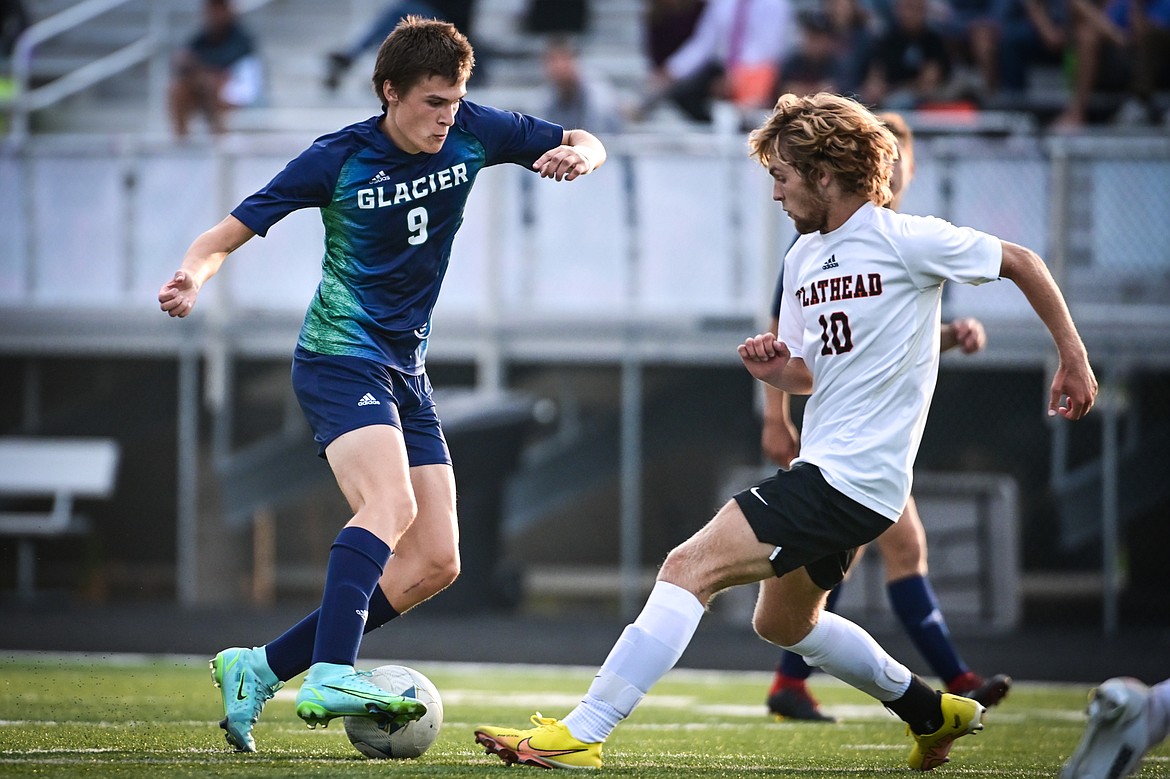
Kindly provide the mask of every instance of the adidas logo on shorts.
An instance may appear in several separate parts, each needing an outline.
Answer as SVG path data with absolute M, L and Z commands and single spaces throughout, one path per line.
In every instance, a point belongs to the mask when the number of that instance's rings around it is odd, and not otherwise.
M 380 405 L 380 403 L 371 393 L 365 393 L 357 403 L 358 406 L 376 405 Z

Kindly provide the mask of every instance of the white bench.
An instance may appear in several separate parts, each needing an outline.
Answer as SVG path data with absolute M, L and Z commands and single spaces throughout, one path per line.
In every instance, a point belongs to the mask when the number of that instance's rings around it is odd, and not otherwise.
M 0 535 L 17 537 L 17 592 L 22 599 L 31 599 L 35 585 L 35 555 L 33 545 L 36 539 L 88 532 L 88 521 L 74 512 L 74 499 L 79 498 L 108 498 L 113 492 L 119 455 L 118 443 L 110 438 L 0 437 Z M 42 510 L 6 510 L 4 506 L 14 501 L 8 499 L 36 499 L 47 503 L 49 508 Z

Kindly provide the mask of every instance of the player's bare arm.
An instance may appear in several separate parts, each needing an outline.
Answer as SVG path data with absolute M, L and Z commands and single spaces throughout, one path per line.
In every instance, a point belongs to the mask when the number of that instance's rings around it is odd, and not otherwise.
M 985 329 L 981 321 L 974 318 L 969 317 L 956 319 L 949 323 L 943 324 L 940 331 L 940 351 L 944 352 L 957 347 L 965 354 L 972 354 L 982 350 L 986 345 L 986 334 Z
M 579 129 L 565 130 L 561 145 L 546 152 L 533 164 L 533 169 L 540 173 L 541 177 L 552 178 L 558 181 L 570 181 L 594 171 L 603 164 L 607 157 L 606 151 L 601 141 L 589 132 Z
M 228 255 L 256 234 L 233 216 L 229 215 L 222 221 L 196 238 L 187 251 L 181 265 L 172 278 L 161 287 L 158 296 L 161 310 L 173 317 L 185 317 L 191 312 L 204 282 L 216 273 Z
M 1092 407 L 1098 390 L 1098 384 L 1089 362 L 1085 346 L 1073 322 L 1063 296 L 1043 261 L 1036 253 L 1024 247 L 1004 241 L 1000 276 L 1011 280 L 1018 286 L 1051 334 L 1058 350 L 1059 364 L 1050 389 L 1049 414 L 1076 420 L 1083 418 Z
M 765 384 L 763 388 L 763 422 L 761 434 L 761 448 L 765 456 L 783 468 L 787 468 L 799 452 L 799 433 L 792 421 L 789 394 L 772 386 Z M 778 320 L 773 318 L 769 332 L 775 333 L 778 329 Z
M 792 394 L 809 394 L 812 389 L 812 376 L 802 358 L 793 358 L 787 345 L 770 332 L 747 338 L 738 348 L 738 352 L 746 368 L 753 377 L 771 386 Z

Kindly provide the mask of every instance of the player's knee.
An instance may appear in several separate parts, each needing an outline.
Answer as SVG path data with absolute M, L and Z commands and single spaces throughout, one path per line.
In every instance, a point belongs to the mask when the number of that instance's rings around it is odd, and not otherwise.
M 458 550 L 454 549 L 448 554 L 440 555 L 432 559 L 427 578 L 431 582 L 435 592 L 439 592 L 454 583 L 460 574 L 461 570 L 461 563 Z
M 659 580 L 666 581 L 688 590 L 697 596 L 705 605 L 717 590 L 704 569 L 702 560 L 684 543 L 670 552 L 660 568 L 658 576 Z
M 809 628 L 807 624 L 794 622 L 789 616 L 769 611 L 757 610 L 753 616 L 752 626 L 758 636 L 769 642 L 782 647 L 792 646 L 800 641 L 807 635 Z
M 381 508 L 388 520 L 399 526 L 404 530 L 414 522 L 418 512 L 418 505 L 412 492 L 405 492 L 384 500 Z

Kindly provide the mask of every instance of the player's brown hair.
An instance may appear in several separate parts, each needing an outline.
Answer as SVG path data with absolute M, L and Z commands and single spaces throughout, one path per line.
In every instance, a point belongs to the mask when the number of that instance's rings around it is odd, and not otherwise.
M 467 38 L 450 23 L 413 15 L 403 18 L 381 45 L 376 58 L 372 79 L 373 88 L 385 111 L 387 107 L 382 85 L 388 82 L 402 95 L 424 79 L 435 76 L 447 79 L 453 84 L 469 79 L 475 63 L 473 48 Z
M 859 103 L 847 97 L 823 92 L 807 96 L 785 94 L 778 99 L 771 115 L 749 135 L 749 154 L 767 168 L 773 156 L 790 164 L 803 179 L 810 180 L 825 171 L 836 179 L 844 191 L 863 195 L 877 206 L 889 201 L 891 165 L 898 153 L 897 141 L 885 124 Z

